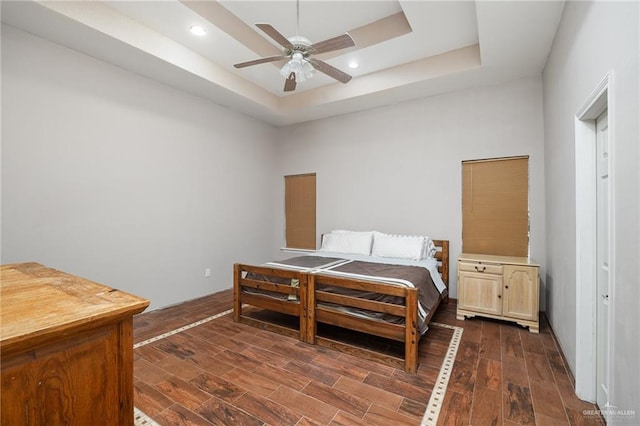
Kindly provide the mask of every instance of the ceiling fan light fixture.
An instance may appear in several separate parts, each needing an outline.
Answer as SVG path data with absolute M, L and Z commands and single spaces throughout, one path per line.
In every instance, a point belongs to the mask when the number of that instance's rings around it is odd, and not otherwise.
M 288 78 L 292 72 L 294 73 L 296 78 L 296 82 L 300 83 L 314 76 L 316 70 L 308 60 L 306 60 L 301 52 L 294 52 L 290 60 L 284 65 L 280 71 L 280 73 L 283 77 Z

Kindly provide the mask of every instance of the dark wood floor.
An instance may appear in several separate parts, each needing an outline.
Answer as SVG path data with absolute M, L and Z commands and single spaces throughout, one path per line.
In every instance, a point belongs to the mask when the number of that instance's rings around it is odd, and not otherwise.
M 312 347 L 294 340 L 241 324 L 234 324 L 230 315 L 135 349 L 135 405 L 161 425 L 198 424 L 243 425 L 334 425 L 419 425 L 453 331 L 432 326 L 420 345 L 420 368 L 416 376 L 395 369 L 322 348 Z M 464 331 L 439 419 L 438 424 L 488 425 L 536 424 L 541 425 L 602 424 L 601 419 L 583 412 L 597 408 L 580 400 L 574 395 L 572 382 L 547 322 L 542 319 L 539 335 L 532 334 L 518 326 L 503 322 L 478 319 L 459 321 L 455 319 L 455 302 L 439 307 L 433 321 L 463 327 Z M 175 306 L 139 315 L 134 320 L 134 339 L 140 342 L 231 308 L 231 290 Z

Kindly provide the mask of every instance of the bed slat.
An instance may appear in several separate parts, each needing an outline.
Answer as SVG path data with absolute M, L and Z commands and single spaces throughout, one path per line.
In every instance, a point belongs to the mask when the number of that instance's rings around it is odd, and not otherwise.
M 298 316 L 301 314 L 301 305 L 297 302 L 274 299 L 267 296 L 263 296 L 244 293 L 242 295 L 242 303 L 243 303 L 291 315 Z
M 304 272 L 293 270 L 279 269 L 275 268 L 260 266 L 253 266 L 249 265 L 239 264 L 240 269 L 245 272 L 272 277 L 276 277 L 289 279 L 294 278 L 299 278 Z
M 346 279 L 343 277 L 336 277 L 320 274 L 314 275 L 309 278 L 315 280 L 315 288 L 319 289 L 320 285 L 327 285 L 363 291 L 372 292 L 389 295 L 405 297 L 407 288 L 389 283 L 385 284 L 380 284 L 380 281 L 376 282 L 352 279 Z
M 259 289 L 284 294 L 296 295 L 297 297 L 299 294 L 299 288 L 286 284 L 280 284 L 272 283 L 264 281 L 249 279 L 241 279 L 240 283 L 241 287 L 245 287 Z
M 405 330 L 404 325 L 388 323 L 383 321 L 356 317 L 329 307 L 320 306 L 316 306 L 315 311 L 315 315 L 316 321 L 345 328 L 399 341 L 404 341 L 405 337 Z
M 326 302 L 340 305 L 365 309 L 371 311 L 385 313 L 405 318 L 405 306 L 389 303 L 369 300 L 356 297 L 321 291 L 316 291 L 316 300 L 319 302 Z

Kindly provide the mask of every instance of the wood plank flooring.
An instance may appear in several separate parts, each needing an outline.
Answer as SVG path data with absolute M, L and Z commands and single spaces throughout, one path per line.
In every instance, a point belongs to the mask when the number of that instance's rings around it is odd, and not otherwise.
M 417 375 L 327 349 L 301 343 L 296 340 L 233 322 L 229 314 L 221 318 L 135 349 L 135 406 L 162 425 L 392 425 L 419 425 L 453 332 L 449 329 L 432 326 L 420 345 L 420 367 Z M 600 418 L 583 414 L 583 410 L 596 410 L 595 405 L 578 400 L 573 391 L 573 384 L 547 322 L 542 319 L 539 335 L 532 334 L 519 326 L 497 321 L 478 319 L 459 321 L 455 318 L 455 301 L 440 307 L 432 321 L 465 328 L 437 424 L 450 425 L 580 425 L 603 424 Z M 139 315 L 134 318 L 134 341 L 140 342 L 229 309 L 233 299 L 229 290 L 179 305 Z

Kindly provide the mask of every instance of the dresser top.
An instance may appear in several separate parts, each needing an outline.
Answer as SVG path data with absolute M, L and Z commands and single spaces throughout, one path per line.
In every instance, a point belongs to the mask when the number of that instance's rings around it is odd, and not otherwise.
M 17 346 L 33 345 L 55 338 L 62 338 L 72 332 L 115 322 L 143 311 L 149 304 L 148 300 L 78 277 L 35 263 L 22 263 L 0 266 L 1 328 L 0 350 L 4 353 L 8 349 Z
M 500 255 L 474 254 L 466 253 L 461 253 L 458 259 L 460 261 L 477 262 L 490 263 L 509 264 L 516 265 L 535 266 L 539 267 L 540 265 L 531 259 L 527 257 L 504 256 Z

